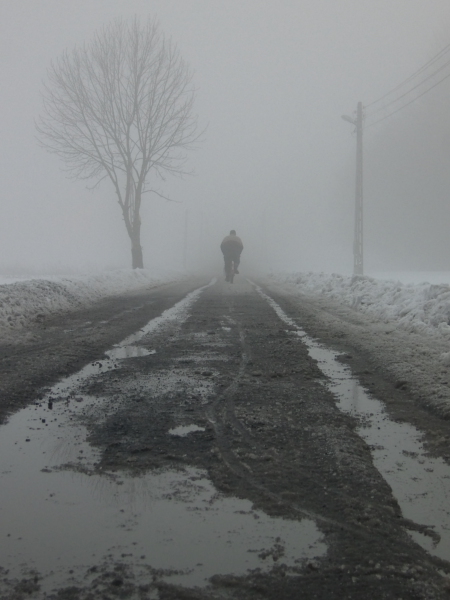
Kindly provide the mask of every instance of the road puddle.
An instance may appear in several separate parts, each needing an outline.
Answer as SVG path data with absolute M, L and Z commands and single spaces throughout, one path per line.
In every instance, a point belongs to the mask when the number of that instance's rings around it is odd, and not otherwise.
M 218 493 L 204 473 L 195 469 L 153 473 L 138 478 L 122 472 L 98 472 L 94 469 L 100 455 L 86 443 L 86 432 L 77 419 L 90 407 L 76 399 L 55 403 L 51 410 L 44 401 L 15 414 L 1 430 L 0 443 L 0 563 L 10 578 L 19 578 L 32 569 L 41 574 L 43 590 L 51 590 L 56 586 L 82 584 L 88 570 L 104 563 L 120 562 L 133 566 L 145 564 L 154 569 L 163 569 L 165 580 L 185 586 L 204 585 L 213 574 L 245 575 L 252 568 L 267 571 L 281 562 L 294 572 L 306 559 L 323 555 L 327 550 L 313 521 L 292 521 L 270 517 L 254 509 L 249 501 L 226 497 Z M 103 400 L 97 399 L 99 409 Z
M 44 399 L 13 415 L 0 430 L 0 560 L 1 570 L 0 595 L 10 592 L 9 582 L 37 571 L 42 593 L 66 586 L 86 585 L 103 566 L 121 562 L 140 574 L 139 583 L 152 585 L 155 579 L 186 586 L 205 586 L 212 575 L 245 575 L 255 569 L 264 572 L 281 567 L 288 574 L 304 569 L 305 561 L 325 555 L 327 548 L 314 522 L 306 519 L 300 521 L 269 517 L 261 511 L 252 509 L 251 502 L 220 494 L 202 471 L 193 468 L 147 473 L 138 477 L 122 471 L 98 471 L 100 453 L 88 444 L 82 418 L 98 413 L 103 419 L 113 407 L 111 399 L 80 394 L 79 388 L 87 379 L 120 367 L 120 361 L 144 355 L 134 350 L 142 332 L 153 331 L 149 325 L 135 337 L 129 337 L 107 354 L 110 358 L 92 363 L 76 374 L 61 381 L 48 391 Z M 186 435 L 204 429 L 195 425 L 187 425 L 169 431 L 174 435 Z M 184 312 L 196 297 L 194 291 L 181 307 Z M 168 317 L 181 319 L 181 310 L 174 310 Z
M 450 467 L 443 459 L 428 457 L 421 442 L 422 433 L 410 424 L 393 422 L 387 414 L 384 404 L 369 394 L 352 375 L 351 370 L 336 360 L 339 354 L 320 345 L 306 334 L 291 318 L 286 315 L 279 305 L 258 287 L 257 292 L 270 304 L 282 321 L 296 329 L 296 333 L 307 346 L 311 357 L 317 360 L 321 370 L 330 380 L 328 387 L 335 395 L 338 401 L 338 407 L 345 412 L 361 419 L 361 425 L 357 431 L 361 438 L 365 440 L 371 449 L 373 460 L 376 467 L 391 487 L 394 495 L 398 501 L 404 516 L 418 524 L 428 526 L 440 537 L 440 541 L 415 531 L 408 531 L 415 541 L 429 552 L 446 560 L 450 560 L 450 506 L 448 502 L 450 495 Z
M 141 346 L 135 346 L 129 345 L 127 346 L 119 346 L 110 350 L 105 353 L 108 356 L 110 360 L 120 360 L 124 359 L 137 357 L 148 356 L 156 353 L 156 350 L 148 350 Z
M 200 427 L 194 424 L 189 425 L 185 426 L 180 426 L 169 430 L 168 434 L 183 437 L 191 433 L 201 431 L 199 432 L 204 432 L 205 428 L 204 427 Z

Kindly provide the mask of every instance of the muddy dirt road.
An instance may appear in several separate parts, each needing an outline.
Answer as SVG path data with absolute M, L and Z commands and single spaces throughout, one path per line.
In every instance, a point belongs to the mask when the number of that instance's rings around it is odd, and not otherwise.
M 92 599 L 96 598 L 189 599 L 429 599 L 450 597 L 450 543 L 445 537 L 448 516 L 446 492 L 450 474 L 445 452 L 450 434 L 449 422 L 419 406 L 373 357 L 344 337 L 345 323 L 324 326 L 324 315 L 312 305 L 239 277 L 234 285 L 201 279 L 105 301 L 91 310 L 36 324 L 33 341 L 0 348 L 1 414 L 7 422 L 0 429 L 0 598 Z M 366 393 L 343 364 L 348 363 L 370 394 Z M 370 404 L 377 398 L 387 405 Z M 342 352 L 340 358 L 326 347 Z

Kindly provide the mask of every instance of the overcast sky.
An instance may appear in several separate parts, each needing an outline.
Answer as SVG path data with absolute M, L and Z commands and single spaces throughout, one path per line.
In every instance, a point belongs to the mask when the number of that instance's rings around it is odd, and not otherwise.
M 165 34 L 173 39 L 194 71 L 197 94 L 196 111 L 207 130 L 203 146 L 189 157 L 196 176 L 159 183 L 157 187 L 179 202 L 173 204 L 151 197 L 144 206 L 142 239 L 145 265 L 181 267 L 183 260 L 183 234 L 186 217 L 188 224 L 188 262 L 191 268 L 205 263 L 221 266 L 218 243 L 234 227 L 245 241 L 244 259 L 252 265 L 261 260 L 273 268 L 349 272 L 352 266 L 354 136 L 351 125 L 340 119 L 342 114 L 352 114 L 359 100 L 369 103 L 412 73 L 450 40 L 450 2 L 445 0 L 0 0 L 0 181 L 0 269 L 26 267 L 44 270 L 51 268 L 129 267 L 130 246 L 113 191 L 107 181 L 94 191 L 86 190 L 86 183 L 65 179 L 60 158 L 48 154 L 36 144 L 34 122 L 41 110 L 41 84 L 51 59 L 91 38 L 95 30 L 115 17 L 157 17 Z

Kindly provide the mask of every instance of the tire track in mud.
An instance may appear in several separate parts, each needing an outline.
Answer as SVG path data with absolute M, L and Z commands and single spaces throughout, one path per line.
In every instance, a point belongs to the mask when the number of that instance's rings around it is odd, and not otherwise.
M 323 385 L 324 377 L 298 337 L 294 337 L 274 313 L 272 308 L 248 286 L 235 285 L 231 291 L 219 283 L 205 291 L 193 305 L 188 318 L 165 339 L 159 337 L 157 354 L 150 359 L 135 359 L 124 373 L 130 382 L 143 376 L 177 378 L 176 362 L 182 360 L 181 381 L 185 375 L 208 378 L 209 386 L 205 396 L 191 397 L 189 383 L 167 394 L 162 387 L 152 391 L 152 403 L 133 405 L 139 410 L 134 417 L 126 405 L 96 439 L 99 444 L 108 443 L 103 467 L 119 469 L 181 468 L 190 465 L 207 470 L 215 487 L 224 494 L 248 499 L 269 515 L 299 520 L 306 518 L 318 524 L 329 546 L 328 557 L 317 560 L 310 572 L 298 569 L 302 583 L 322 592 L 321 598 L 342 598 L 355 593 L 357 598 L 427 597 L 418 593 L 416 580 L 403 584 L 405 563 L 421 569 L 423 584 L 427 589 L 434 588 L 440 578 L 435 571 L 443 562 L 433 559 L 412 542 L 403 528 L 405 523 L 387 485 L 371 462 L 369 450 L 356 433 L 354 419 L 342 415 L 336 407 L 335 400 Z M 169 429 L 190 423 L 205 427 L 205 431 L 175 439 L 166 433 Z M 132 393 L 139 402 L 145 402 L 145 387 Z M 394 584 L 370 579 L 380 575 L 394 578 Z M 119 386 L 113 393 L 117 394 L 131 388 Z M 393 586 L 397 589 L 394 595 L 383 595 Z M 155 340 L 141 341 L 155 348 Z M 244 598 L 243 588 L 239 588 L 239 599 Z M 353 578 L 362 578 L 356 588 Z M 269 583 L 279 589 L 280 582 Z M 276 598 L 295 597 L 278 594 Z M 232 327 L 219 327 L 224 322 Z
M 228 297 L 228 309 L 230 314 L 226 317 L 229 322 L 234 324 L 238 329 L 241 354 L 238 372 L 233 380 L 225 390 L 206 408 L 205 412 L 207 419 L 214 429 L 216 437 L 216 443 L 224 463 L 232 473 L 270 499 L 290 509 L 303 518 L 307 518 L 314 521 L 319 525 L 326 525 L 338 531 L 346 530 L 350 534 L 363 538 L 367 541 L 373 539 L 374 535 L 380 537 L 380 542 L 384 542 L 383 535 L 362 524 L 356 527 L 340 521 L 326 517 L 320 513 L 302 508 L 294 503 L 288 502 L 279 494 L 272 492 L 265 486 L 251 475 L 253 471 L 249 465 L 238 457 L 231 447 L 230 441 L 227 436 L 227 425 L 233 429 L 261 456 L 268 453 L 258 442 L 249 430 L 237 416 L 235 410 L 235 397 L 238 391 L 239 384 L 245 375 L 252 356 L 252 352 L 245 335 L 243 324 L 238 321 L 234 311 L 233 297 Z M 436 540 L 437 534 L 426 526 L 420 525 L 403 517 L 399 520 L 405 528 L 425 534 Z M 259 286 L 249 281 L 256 291 L 277 314 L 278 318 L 283 321 L 277 311 L 273 300 L 264 294 Z M 430 557 L 431 562 L 435 563 L 438 567 L 450 572 L 450 567 L 447 562 L 435 557 Z M 335 489 L 333 493 L 341 498 L 341 500 L 348 503 L 352 501 L 352 497 Z M 297 467 L 304 477 L 310 480 L 316 480 L 307 469 Z M 287 325 L 297 328 L 296 324 L 288 318 Z M 275 462 L 277 458 L 272 452 L 272 458 Z
M 319 526 L 329 547 L 328 555 L 299 563 L 290 577 L 274 557 L 273 571 L 217 577 L 206 591 L 188 590 L 166 584 L 158 586 L 161 600 L 225 597 L 235 600 L 314 598 L 333 600 L 353 597 L 361 600 L 410 598 L 445 599 L 437 566 L 441 566 L 410 540 L 389 488 L 371 463 L 370 452 L 355 432 L 355 420 L 340 413 L 331 394 L 323 387 L 324 378 L 299 338 L 295 337 L 248 284 L 239 281 L 232 286 L 214 285 L 198 296 L 186 314 L 167 331 L 141 337 L 136 344 L 157 353 L 126 360 L 117 372 L 103 373 L 79 392 L 109 397 L 111 409 L 101 423 L 94 418 L 89 425 L 90 441 L 103 453 L 94 474 L 111 473 L 119 480 L 121 472 L 136 478 L 152 471 L 197 468 L 208 472 L 215 488 L 226 496 L 245 498 L 268 515 L 296 521 L 309 519 Z M 195 423 L 197 430 L 185 437 L 170 436 L 170 429 Z
M 87 364 L 102 357 L 103 353 L 131 333 L 136 331 L 188 293 L 205 283 L 206 278 L 201 279 L 160 285 L 118 296 L 107 298 L 95 303 L 91 307 L 77 311 L 49 316 L 37 322 L 19 335 L 15 344 L 0 342 L 0 423 L 4 422 L 8 416 L 31 402 L 42 394 L 42 387 L 52 385 L 62 378 L 76 372 Z
M 388 486 L 372 463 L 367 445 L 356 435 L 354 419 L 340 415 L 333 396 L 325 388 L 323 375 L 318 375 L 317 362 L 311 372 L 308 367 L 290 371 L 289 353 L 270 350 L 270 344 L 276 348 L 289 337 L 289 327 L 275 330 L 278 319 L 265 301 L 238 297 L 236 289 L 232 294 L 224 293 L 228 313 L 235 319 L 240 348 L 239 368 L 225 390 L 215 398 L 208 414 L 216 424 L 215 430 L 223 465 L 235 478 L 234 482 L 224 477 L 224 487 L 215 466 L 210 473 L 214 482 L 224 491 L 249 498 L 269 514 L 284 514 L 290 518 L 310 518 L 320 526 L 330 547 L 328 557 L 319 561 L 318 579 L 314 585 L 310 576 L 301 579 L 303 585 L 320 593 L 304 591 L 306 597 L 335 598 L 354 597 L 360 599 L 413 597 L 420 598 L 446 598 L 445 583 L 435 569 L 448 570 L 448 563 L 429 555 L 411 541 L 404 528 L 414 529 L 416 525 L 403 518 Z M 326 431 L 321 461 L 317 462 L 317 443 L 301 433 L 298 445 L 292 435 L 297 430 L 289 426 L 291 446 L 306 450 L 301 464 L 296 455 L 294 476 L 285 466 L 291 452 L 277 432 L 277 404 L 285 405 L 286 392 L 292 397 L 284 409 L 297 423 L 302 421 L 302 413 L 292 405 L 292 398 L 306 399 L 307 412 L 318 410 L 313 429 L 321 431 L 323 417 Z M 264 436 L 258 428 L 256 437 L 248 427 L 248 415 L 261 415 L 260 394 L 269 398 L 261 403 L 270 410 L 270 419 L 275 421 Z M 262 365 L 260 392 L 247 382 L 251 365 L 256 369 Z M 297 359 L 302 366 L 307 349 L 296 335 Z M 272 446 L 279 449 L 271 456 L 270 475 L 261 465 Z M 279 363 L 284 362 L 280 379 L 271 379 L 272 363 Z M 305 499 L 299 502 L 287 499 L 285 490 L 301 496 Z M 271 396 L 270 389 L 275 390 L 280 402 L 267 403 Z M 197 306 L 198 312 L 208 311 L 205 297 L 201 299 L 202 309 Z M 329 472 L 326 463 L 336 461 L 333 474 Z M 348 426 L 344 439 L 338 423 Z M 258 460 L 247 460 L 250 451 L 258 455 Z M 242 437 L 252 447 L 242 450 Z M 310 429 L 311 418 L 306 418 L 304 430 Z M 326 513 L 317 510 L 325 499 Z M 341 478 L 350 485 L 339 486 Z M 336 444 L 330 448 L 327 439 Z
M 260 287 L 255 283 L 248 280 L 262 299 L 274 310 L 280 321 L 291 327 L 296 331 L 300 338 L 304 339 L 309 352 L 314 356 L 314 351 L 320 348 L 320 356 L 331 354 L 328 360 L 333 361 L 332 355 L 333 353 L 326 348 L 316 344 L 298 324 L 295 320 L 286 313 L 277 302 Z M 402 516 L 401 521 L 406 530 L 418 532 L 432 539 L 436 546 L 441 540 L 441 536 L 433 529 L 434 525 L 424 525 Z M 432 560 L 436 559 L 436 563 L 446 572 L 450 572 L 450 566 L 446 561 L 432 555 Z M 320 367 L 328 379 L 326 368 Z M 351 380 L 358 384 L 357 379 L 351 375 Z M 336 383 L 330 374 L 330 378 L 331 383 Z M 379 471 L 381 476 L 385 478 L 382 472 Z M 363 387 L 360 392 L 364 394 Z

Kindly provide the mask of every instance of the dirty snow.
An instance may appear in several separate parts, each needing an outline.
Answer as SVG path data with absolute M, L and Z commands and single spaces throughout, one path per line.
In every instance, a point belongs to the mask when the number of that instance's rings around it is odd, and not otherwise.
M 11 335 L 22 330 L 33 322 L 46 316 L 84 308 L 103 298 L 147 287 L 152 287 L 173 281 L 185 279 L 187 275 L 176 272 L 157 272 L 153 270 L 138 269 L 134 270 L 117 270 L 93 274 L 65 277 L 51 277 L 43 279 L 31 279 L 22 281 L 12 280 L 8 282 L 4 278 L 0 287 L 0 339 L 9 339 Z
M 428 455 L 422 442 L 423 432 L 408 423 L 392 421 L 386 413 L 384 404 L 359 384 L 348 367 L 337 360 L 339 353 L 329 349 L 314 340 L 270 297 L 265 294 L 260 287 L 255 286 L 259 295 L 268 302 L 282 321 L 293 328 L 293 333 L 300 337 L 307 347 L 311 357 L 317 361 L 320 369 L 329 379 L 328 387 L 338 400 L 337 405 L 343 412 L 359 417 L 361 421 L 357 430 L 358 434 L 368 443 L 375 465 L 392 489 L 401 507 L 403 516 L 417 523 L 427 523 L 428 532 L 413 529 L 408 532 L 424 549 L 446 560 L 450 555 L 450 516 L 447 499 L 450 491 L 450 467 L 441 457 L 433 458 Z M 442 493 L 435 493 L 438 488 Z
M 450 341 L 450 286 L 446 284 L 431 284 L 427 282 L 416 284 L 404 284 L 399 281 L 389 280 L 381 280 L 366 276 L 348 276 L 337 274 L 311 273 L 295 273 L 291 274 L 272 274 L 271 279 L 295 288 L 302 293 L 311 294 L 338 301 L 351 307 L 356 310 L 369 315 L 384 323 L 392 323 L 409 332 L 443 336 Z
M 349 276 L 337 274 L 311 273 L 273 273 L 266 278 L 269 288 L 286 293 L 295 301 L 320 314 L 322 334 L 345 340 L 356 348 L 369 353 L 394 380 L 406 382 L 409 393 L 420 403 L 429 406 L 446 418 L 450 418 L 450 287 L 447 283 L 403 283 L 399 281 L 378 279 L 367 276 Z

